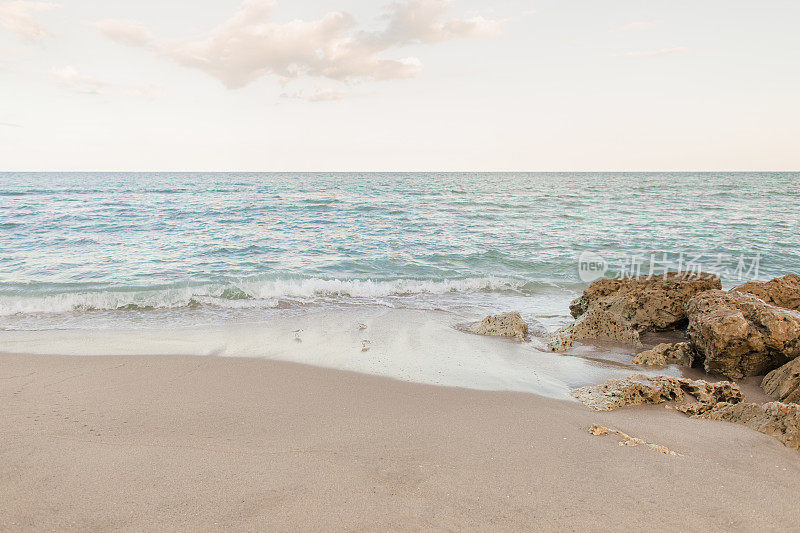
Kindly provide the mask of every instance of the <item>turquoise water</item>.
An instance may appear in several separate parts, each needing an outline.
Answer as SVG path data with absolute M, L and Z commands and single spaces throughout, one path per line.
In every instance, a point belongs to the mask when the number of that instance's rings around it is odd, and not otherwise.
M 277 314 L 302 313 L 312 307 L 360 305 L 452 310 L 468 316 L 514 307 L 548 325 L 566 317 L 565 303 L 587 284 L 579 277 L 577 257 L 583 252 L 592 251 L 609 262 L 608 276 L 622 270 L 632 257 L 690 258 L 707 269 L 722 268 L 728 286 L 745 279 L 766 279 L 800 269 L 800 173 L 403 173 L 305 173 L 4 173 L 0 175 L 0 329 L 88 328 L 111 325 L 180 325 L 263 319 Z

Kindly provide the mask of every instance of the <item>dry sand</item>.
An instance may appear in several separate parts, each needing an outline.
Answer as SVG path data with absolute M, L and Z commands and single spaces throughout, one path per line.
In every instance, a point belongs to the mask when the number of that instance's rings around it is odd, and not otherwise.
M 408 383 L 378 377 L 267 360 L 208 357 L 77 357 L 0 355 L 0 530 L 225 530 L 527 529 L 552 530 L 796 530 L 800 528 L 800 455 L 769 437 L 737 425 L 692 419 L 658 406 L 595 414 L 578 404 L 524 393 L 479 391 Z M 614 435 L 592 436 L 586 430 L 595 422 L 684 454 L 680 456 L 663 455 L 645 446 L 624 447 Z

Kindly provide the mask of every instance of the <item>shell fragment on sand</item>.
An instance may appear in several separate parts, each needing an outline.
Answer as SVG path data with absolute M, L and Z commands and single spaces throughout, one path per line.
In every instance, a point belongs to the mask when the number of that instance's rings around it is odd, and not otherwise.
M 675 452 L 664 446 L 651 443 L 639 438 L 633 437 L 619 430 L 611 429 L 601 425 L 593 424 L 588 431 L 591 435 L 600 436 L 610 434 L 617 435 L 623 439 L 619 443 L 620 446 L 633 446 L 644 445 L 657 452 L 667 455 L 678 456 L 682 456 L 682 454 Z

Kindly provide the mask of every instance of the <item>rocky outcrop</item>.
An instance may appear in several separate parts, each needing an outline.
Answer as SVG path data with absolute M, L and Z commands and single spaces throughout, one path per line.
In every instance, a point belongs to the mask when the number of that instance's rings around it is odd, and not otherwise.
M 719 403 L 712 408 L 696 416 L 700 418 L 727 421 L 742 424 L 763 433 L 775 437 L 789 447 L 795 449 L 800 448 L 800 405 L 792 403 L 772 402 L 761 405 L 753 403 L 740 403 Z
M 722 374 L 734 379 L 765 373 L 800 355 L 800 313 L 771 305 L 750 294 L 713 290 L 701 293 L 690 299 L 686 306 L 689 322 L 687 334 L 694 348 L 704 358 L 705 371 Z
M 795 310 L 800 310 L 800 277 L 796 274 L 790 274 L 765 282 L 748 282 L 738 286 L 730 291 L 735 292 L 751 294 L 757 297 L 766 303 L 775 306 Z
M 491 315 L 486 317 L 481 321 L 470 326 L 470 331 L 477 334 L 498 336 L 515 337 L 520 339 L 524 339 L 528 331 L 528 325 L 522 319 L 518 312 L 511 312 L 503 314 Z
M 800 358 L 796 358 L 788 363 L 774 370 L 767 374 L 762 382 L 762 387 L 766 393 L 777 400 L 784 402 L 800 403 Z
M 590 408 L 600 411 L 608 411 L 631 405 L 656 404 L 667 402 L 676 402 L 675 409 L 697 418 L 734 422 L 775 437 L 789 447 L 796 449 L 800 448 L 800 405 L 794 403 L 772 402 L 761 405 L 746 402 L 738 385 L 727 381 L 711 383 L 705 381 L 662 376 L 650 377 L 643 375 L 634 375 L 619 379 L 612 379 L 601 385 L 580 388 L 572 391 L 572 395 Z M 600 435 L 617 432 L 594 424 L 589 433 Z
M 703 413 L 720 402 L 739 403 L 745 398 L 737 384 L 726 381 L 711 383 L 701 380 L 662 376 L 650 377 L 640 374 L 618 379 L 611 379 L 600 385 L 580 388 L 572 391 L 572 396 L 594 410 L 608 411 L 627 406 L 645 404 L 656 404 L 666 402 L 677 402 L 676 409 L 691 415 Z
M 632 362 L 636 364 L 652 366 L 657 365 L 677 364 L 678 365 L 691 367 L 695 357 L 695 351 L 688 342 L 680 342 L 678 343 L 662 343 L 649 350 L 644 351 L 636 355 Z
M 551 335 L 548 345 L 554 352 L 569 348 L 576 340 L 597 339 L 604 338 L 641 346 L 640 334 L 644 332 L 668 330 L 680 325 L 686 321 L 685 305 L 690 298 L 701 292 L 722 287 L 718 277 L 708 274 L 671 273 L 654 277 L 644 276 L 619 279 L 601 279 L 594 282 L 584 291 L 583 295 L 570 304 L 570 311 L 576 322 Z
M 641 346 L 639 331 L 626 323 L 613 314 L 602 310 L 598 310 L 582 315 L 573 323 L 557 331 L 550 336 L 547 345 L 551 351 L 563 351 L 573 346 L 575 341 L 595 339 L 610 339 L 637 346 Z

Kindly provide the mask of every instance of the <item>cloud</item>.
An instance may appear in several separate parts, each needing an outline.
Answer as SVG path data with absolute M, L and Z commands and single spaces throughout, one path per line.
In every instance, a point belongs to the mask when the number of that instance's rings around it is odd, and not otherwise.
M 92 76 L 80 73 L 77 69 L 71 66 L 66 66 L 59 68 L 52 68 L 49 73 L 54 80 L 66 89 L 79 94 L 102 95 L 117 95 L 151 99 L 161 95 L 162 91 L 158 86 L 129 86 L 103 81 Z
M 284 23 L 273 22 L 272 15 L 277 4 L 275 0 L 244 0 L 230 19 L 209 31 L 186 39 L 168 40 L 154 38 L 147 29 L 136 22 L 112 20 L 100 21 L 94 24 L 100 32 L 119 43 L 147 48 L 158 56 L 187 67 L 196 69 L 216 78 L 230 89 L 241 88 L 264 76 L 274 76 L 284 83 L 301 77 L 322 78 L 343 82 L 359 79 L 385 80 L 414 77 L 422 70 L 422 63 L 416 57 L 388 58 L 381 56 L 385 52 L 408 44 L 431 44 L 459 38 L 487 37 L 499 33 L 499 23 L 479 16 L 443 19 L 451 9 L 450 0 L 404 0 L 388 5 L 383 17 L 387 26 L 381 31 L 360 31 L 355 20 L 349 13 L 333 11 L 311 21 L 295 20 Z
M 61 68 L 52 68 L 50 72 L 51 76 L 61 84 L 67 87 L 75 92 L 91 94 L 101 94 L 101 92 L 108 84 L 90 76 L 79 73 L 78 70 L 71 66 L 66 66 Z
M 153 38 L 149 31 L 141 24 L 133 22 L 122 21 L 111 19 L 105 19 L 91 23 L 92 26 L 109 38 L 122 44 L 133 46 L 144 46 L 151 42 Z
M 281 98 L 298 99 L 305 100 L 311 102 L 320 102 L 340 100 L 348 96 L 347 92 L 330 88 L 321 88 L 317 86 L 312 94 L 307 94 L 303 91 L 298 91 L 291 93 L 282 93 Z
M 0 27 L 20 36 L 27 41 L 34 41 L 53 35 L 42 23 L 34 19 L 31 13 L 49 10 L 59 6 L 57 4 L 49 2 L 16 0 L 14 1 L 0 1 Z
M 389 7 L 384 17 L 388 22 L 386 29 L 376 35 L 378 41 L 383 43 L 387 47 L 404 44 L 425 43 L 435 43 L 458 38 L 472 38 L 493 36 L 499 34 L 499 22 L 478 16 L 460 19 L 453 19 L 445 21 L 440 20 L 450 9 L 451 2 L 446 0 L 409 0 L 402 2 L 396 2 Z
M 664 56 L 685 53 L 690 51 L 689 47 L 673 47 L 675 48 L 670 48 L 648 51 L 638 51 L 628 52 L 615 55 L 622 57 L 639 58 Z
M 344 91 L 326 88 L 327 89 L 319 89 L 317 90 L 306 98 L 308 101 L 315 102 L 330 101 L 339 100 L 344 98 L 348 95 Z
M 655 24 L 651 22 L 641 21 L 636 21 L 628 24 L 619 28 L 622 31 L 637 31 L 651 29 Z

